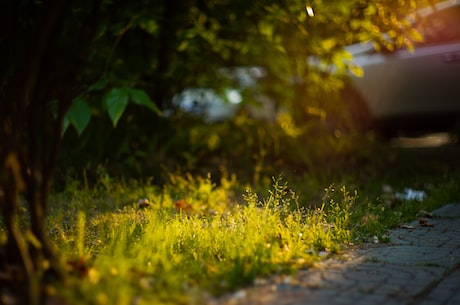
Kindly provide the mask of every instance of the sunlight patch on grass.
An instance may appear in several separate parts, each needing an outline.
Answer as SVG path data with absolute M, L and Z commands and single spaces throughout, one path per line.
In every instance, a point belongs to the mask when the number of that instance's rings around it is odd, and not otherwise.
M 162 189 L 146 188 L 142 191 L 130 189 L 125 186 L 111 186 L 110 191 L 83 189 L 67 192 L 67 196 L 55 196 L 54 215 L 49 221 L 55 241 L 68 258 L 79 260 L 79 272 L 70 267 L 77 280 L 74 285 L 63 287 L 63 294 L 72 300 L 79 299 L 82 303 L 109 304 L 140 304 L 144 303 L 166 304 L 199 303 L 211 294 L 216 295 L 252 283 L 255 278 L 277 273 L 291 273 L 299 268 L 307 267 L 320 258 L 318 252 L 337 253 L 342 245 L 351 240 L 350 219 L 351 209 L 357 196 L 351 195 L 343 188 L 338 199 L 332 188 L 328 189 L 321 205 L 316 208 L 306 209 L 300 205 L 297 196 L 282 179 L 274 179 L 272 187 L 265 198 L 260 199 L 258 194 L 247 189 L 242 201 L 233 201 L 232 180 L 227 180 L 217 186 L 208 178 L 195 178 L 187 176 L 171 176 L 171 182 Z M 146 196 L 151 204 L 145 208 L 139 208 L 135 197 L 129 197 L 129 192 Z M 183 200 L 190 204 L 190 209 L 183 209 L 176 204 L 178 200 Z M 117 203 L 119 198 L 132 198 L 128 203 Z M 74 217 L 74 225 L 69 225 L 68 219 Z M 107 204 L 98 206 L 101 200 Z
M 280 178 L 274 178 L 268 189 L 256 192 L 247 187 L 243 195 L 238 196 L 236 190 L 242 188 L 235 177 L 224 175 L 218 184 L 213 183 L 210 176 L 196 177 L 189 174 L 170 174 L 168 182 L 161 187 L 137 182 L 117 182 L 106 177 L 92 188 L 72 181 L 64 191 L 53 196 L 50 213 L 47 222 L 52 238 L 69 263 L 69 270 L 73 276 L 71 282 L 55 289 L 60 296 L 79 304 L 201 304 L 208 298 L 252 284 L 258 278 L 275 274 L 290 274 L 332 254 L 339 253 L 344 245 L 388 240 L 387 230 L 415 217 L 420 209 L 429 211 L 458 196 L 457 179 L 442 182 L 442 187 L 428 183 L 424 189 L 428 195 L 424 201 L 389 201 L 382 195 L 372 192 L 373 197 L 359 198 L 356 191 L 351 192 L 345 187 L 336 188 L 333 184 L 325 189 L 323 195 L 316 203 L 305 202 Z

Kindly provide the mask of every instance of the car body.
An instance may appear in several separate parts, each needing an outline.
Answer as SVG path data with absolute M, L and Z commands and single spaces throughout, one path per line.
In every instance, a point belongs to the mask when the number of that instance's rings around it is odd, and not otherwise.
M 424 36 L 424 42 L 416 44 L 415 50 L 411 51 L 406 48 L 397 49 L 391 52 L 387 51 L 376 52 L 371 43 L 351 45 L 346 49 L 352 54 L 354 63 L 362 68 L 364 73 L 362 77 L 352 76 L 352 85 L 358 96 L 362 99 L 373 121 L 373 126 L 383 130 L 391 131 L 402 130 L 414 130 L 449 129 L 460 123 L 460 0 L 455 0 L 441 2 L 433 7 L 427 7 L 419 12 L 423 18 L 413 26 Z

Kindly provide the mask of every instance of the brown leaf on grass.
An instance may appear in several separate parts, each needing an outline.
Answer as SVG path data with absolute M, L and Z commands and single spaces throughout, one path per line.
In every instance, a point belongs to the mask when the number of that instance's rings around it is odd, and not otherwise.
M 68 260 L 67 263 L 67 267 L 70 273 L 71 274 L 76 276 L 79 278 L 85 278 L 89 280 L 91 282 L 95 284 L 99 281 L 100 276 L 99 272 L 88 263 L 88 261 L 87 257 L 82 257 L 72 260 Z
M 139 209 L 140 208 L 146 208 L 150 206 L 150 203 L 148 199 L 146 198 L 142 198 L 138 200 Z
M 419 225 L 422 227 L 434 227 L 434 225 L 430 223 L 429 222 L 427 218 L 420 218 L 419 221 Z
M 76 259 L 67 261 L 67 266 L 71 274 L 74 274 L 80 278 L 87 277 L 90 269 L 89 265 L 87 264 L 87 260 L 85 257 L 81 257 Z
M 179 200 L 174 203 L 174 205 L 176 210 L 181 211 L 188 212 L 192 212 L 194 210 L 191 204 L 189 204 L 186 200 L 182 199 Z

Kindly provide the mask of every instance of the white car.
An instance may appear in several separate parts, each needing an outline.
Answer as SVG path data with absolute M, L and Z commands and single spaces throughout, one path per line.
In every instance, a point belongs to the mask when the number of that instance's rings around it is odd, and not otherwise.
M 405 48 L 397 49 L 392 52 L 383 51 L 377 52 L 370 44 L 357 44 L 346 48 L 352 54 L 354 63 L 362 67 L 364 73 L 362 77 L 352 77 L 352 85 L 354 89 L 354 96 L 362 100 L 360 104 L 366 107 L 365 112 L 369 113 L 374 127 L 383 131 L 395 132 L 401 129 L 409 130 L 413 129 L 422 130 L 458 128 L 460 121 L 460 0 L 452 0 L 438 3 L 435 7 L 427 7 L 419 12 L 424 18 L 418 23 L 414 23 L 414 27 L 423 35 L 424 41 L 415 46 L 415 50 L 411 52 Z

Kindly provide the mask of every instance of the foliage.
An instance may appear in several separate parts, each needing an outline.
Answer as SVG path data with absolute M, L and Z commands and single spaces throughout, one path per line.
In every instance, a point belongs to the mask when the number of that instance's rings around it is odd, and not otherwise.
M 269 98 L 275 105 L 275 112 L 285 112 L 295 127 L 317 125 L 331 133 L 351 131 L 357 123 L 356 112 L 346 104 L 339 94 L 349 71 L 359 74 L 359 67 L 353 66 L 350 56 L 342 48 L 353 42 L 372 40 L 377 48 L 412 47 L 412 42 L 419 39 L 407 21 L 401 18 L 427 3 L 401 0 L 371 1 L 316 1 L 306 4 L 300 1 L 279 2 L 267 1 L 252 3 L 222 0 L 215 2 L 191 2 L 186 9 L 183 4 L 159 3 L 142 7 L 124 4 L 115 8 L 105 3 L 103 11 L 114 10 L 99 25 L 91 52 L 91 69 L 95 74 L 88 78 L 89 87 L 75 101 L 66 120 L 76 127 L 80 137 L 67 132 L 64 147 L 67 160 L 63 160 L 62 167 L 94 168 L 99 164 L 111 164 L 123 161 L 130 165 L 128 170 L 138 174 L 144 168 L 159 174 L 162 170 L 160 165 L 178 164 L 188 169 L 201 161 L 200 155 L 212 155 L 221 144 L 231 147 L 247 144 L 249 153 L 243 152 L 243 159 L 256 158 L 256 153 L 249 147 L 262 144 L 258 133 L 245 130 L 248 135 L 255 134 L 256 139 L 241 139 L 245 134 L 234 136 L 232 130 L 225 131 L 223 126 L 203 126 L 200 122 L 186 119 L 171 103 L 173 96 L 186 88 L 214 88 L 219 92 L 228 87 L 242 88 L 237 80 L 227 78 L 219 72 L 224 67 L 260 66 L 267 72 L 254 88 L 243 88 L 244 104 L 261 105 L 260 95 Z M 127 90 L 140 90 L 152 98 L 157 110 L 169 116 L 154 119 L 150 113 L 125 105 L 129 95 Z M 250 124 L 261 133 L 265 129 L 275 129 L 281 125 L 268 126 L 267 122 L 255 122 Z M 89 122 L 90 115 L 100 118 L 101 110 L 108 111 L 113 124 L 109 124 L 105 119 Z M 335 66 L 335 70 L 327 73 L 306 59 L 315 57 L 325 67 Z M 190 134 L 189 130 L 210 136 L 206 141 L 199 143 L 203 138 Z M 153 108 L 149 99 L 131 101 Z M 303 138 L 320 136 L 306 132 Z M 77 160 L 73 155 L 85 156 L 84 160 Z M 303 154 L 302 158 L 316 159 L 308 154 Z M 238 125 L 238 117 L 230 124 Z M 389 38 L 383 35 L 389 32 L 393 33 Z
M 163 120 L 159 120 L 158 124 L 135 124 L 136 120 L 134 114 L 122 119 L 115 130 L 104 129 L 111 123 L 107 120 L 93 123 L 99 127 L 85 136 L 62 156 L 62 164 L 66 165 L 56 178 L 62 183 L 66 176 L 80 177 L 84 170 L 91 181 L 97 180 L 100 163 L 111 175 L 142 178 L 154 177 L 155 182 L 161 185 L 168 180 L 168 172 L 190 172 L 195 175 L 205 175 L 209 173 L 218 182 L 221 175 L 235 174 L 243 185 L 247 183 L 256 188 L 267 184 L 272 177 L 281 173 L 287 177 L 309 176 L 318 178 L 321 182 L 316 188 L 329 183 L 330 176 L 343 174 L 343 168 L 353 168 L 369 161 L 376 154 L 380 153 L 374 140 L 372 134 L 346 133 L 332 133 L 317 119 L 304 124 L 297 124 L 289 113 L 279 114 L 274 122 L 257 120 L 249 117 L 243 110 L 232 119 L 210 124 L 185 115 Z M 77 133 L 69 133 L 68 138 L 64 140 L 65 146 L 77 140 Z M 129 130 L 130 138 L 126 143 L 117 141 L 123 136 L 125 130 Z M 96 142 L 103 132 L 107 143 Z M 163 128 L 162 133 L 153 133 L 156 128 Z M 145 129 L 151 132 L 150 136 L 144 135 Z
M 114 127 L 116 126 L 122 115 L 128 105 L 129 101 L 131 101 L 135 104 L 141 105 L 147 107 L 152 110 L 161 113 L 144 90 L 127 88 L 113 88 L 107 92 L 103 99 L 104 112 L 108 113 Z M 76 129 L 79 135 L 81 135 L 88 125 L 90 121 L 92 114 L 91 108 L 81 95 L 75 99 L 67 113 L 63 123 L 63 133 L 71 123 Z M 95 90 L 94 86 L 87 90 L 91 91 Z

